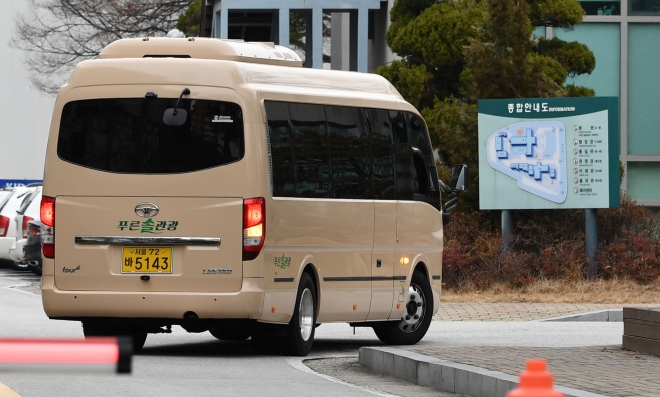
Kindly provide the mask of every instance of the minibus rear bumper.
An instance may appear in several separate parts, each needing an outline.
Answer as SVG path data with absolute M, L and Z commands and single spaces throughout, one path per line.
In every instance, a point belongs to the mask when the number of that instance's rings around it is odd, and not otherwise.
M 264 287 L 263 278 L 244 278 L 241 291 L 229 293 L 140 292 L 106 291 L 67 291 L 56 289 L 53 275 L 43 275 L 42 280 L 42 300 L 45 313 L 52 318 L 108 317 L 123 318 L 169 318 L 178 320 L 183 319 L 185 313 L 193 312 L 201 319 L 260 319 L 262 312 L 264 297 Z

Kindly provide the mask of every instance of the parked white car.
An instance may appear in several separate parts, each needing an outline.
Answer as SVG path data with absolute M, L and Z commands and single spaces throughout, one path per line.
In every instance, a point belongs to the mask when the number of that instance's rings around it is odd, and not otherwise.
M 36 190 L 36 187 L 15 187 L 8 196 L 5 197 L 0 203 L 0 259 L 7 260 L 12 260 L 10 253 L 11 248 L 16 244 L 16 234 L 15 217 L 22 203 L 30 194 Z
M 40 220 L 40 204 L 42 196 L 42 191 L 41 187 L 38 187 L 28 195 L 24 199 L 14 218 L 16 230 L 15 237 L 15 242 L 10 250 L 10 258 L 14 261 L 16 266 L 21 267 L 27 267 L 27 264 L 23 264 L 24 254 L 23 247 L 27 241 L 28 235 L 28 222 L 35 220 Z
M 0 208 L 1 208 L 5 199 L 12 194 L 12 192 L 13 188 L 0 188 Z

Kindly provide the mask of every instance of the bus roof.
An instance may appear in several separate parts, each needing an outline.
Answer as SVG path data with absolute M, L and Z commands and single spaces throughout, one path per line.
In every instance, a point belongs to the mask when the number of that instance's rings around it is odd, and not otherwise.
M 278 96 L 334 98 L 331 102 L 341 102 L 341 98 L 348 99 L 347 105 L 351 105 L 353 99 L 363 104 L 370 101 L 396 103 L 403 107 L 415 111 L 386 79 L 376 74 L 280 66 L 284 64 L 293 66 L 294 61 L 276 61 L 264 58 L 273 52 L 297 55 L 290 49 L 268 43 L 249 43 L 216 39 L 194 39 L 152 38 L 146 41 L 142 39 L 121 39 L 107 46 L 101 53 L 99 59 L 81 62 L 75 69 L 68 83 L 68 88 L 116 85 L 191 85 L 225 87 L 262 93 L 271 97 Z M 247 56 L 248 50 L 252 50 L 252 56 Z
M 156 38 L 143 38 L 121 39 L 106 46 L 99 55 L 99 59 L 124 58 L 183 58 L 229 60 L 252 63 L 273 64 L 284 66 L 302 67 L 302 61 L 298 55 L 289 48 L 277 45 L 271 42 L 245 42 L 241 40 L 226 40 L 211 38 L 168 38 L 164 37 Z

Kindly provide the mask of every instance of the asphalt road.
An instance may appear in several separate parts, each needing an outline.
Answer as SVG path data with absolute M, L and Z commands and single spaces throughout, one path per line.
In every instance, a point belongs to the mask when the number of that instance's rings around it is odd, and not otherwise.
M 134 357 L 132 374 L 127 376 L 74 374 L 32 374 L 0 373 L 0 381 L 24 397 L 85 396 L 116 396 L 121 395 L 150 396 L 316 396 L 427 395 L 428 389 L 414 392 L 402 383 L 396 384 L 369 373 L 346 374 L 355 365 L 351 360 L 328 360 L 324 365 L 311 366 L 327 375 L 321 375 L 309 369 L 300 358 L 255 355 L 248 342 L 219 342 L 208 333 L 190 334 L 178 327 L 173 327 L 173 334 L 150 335 L 141 354 Z M 453 323 L 435 321 L 425 338 L 417 346 L 572 346 L 609 345 L 621 343 L 622 323 L 457 322 Z M 59 337 L 82 338 L 80 323 L 49 320 L 42 311 L 40 296 L 34 293 L 39 279 L 28 274 L 0 269 L 0 337 Z M 370 328 L 357 328 L 354 332 L 347 324 L 324 324 L 317 328 L 315 345 L 308 359 L 344 356 L 356 356 L 359 347 L 381 345 Z

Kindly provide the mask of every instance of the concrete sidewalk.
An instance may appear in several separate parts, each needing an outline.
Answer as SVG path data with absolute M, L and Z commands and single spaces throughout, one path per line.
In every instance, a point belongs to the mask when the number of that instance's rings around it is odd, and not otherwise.
M 360 363 L 378 373 L 396 377 L 418 384 L 475 397 L 504 397 L 506 392 L 516 387 L 519 375 L 524 369 L 526 360 L 532 358 L 545 358 L 557 389 L 567 396 L 582 397 L 593 397 L 604 396 L 619 397 L 640 396 L 645 397 L 660 396 L 660 357 L 621 350 L 621 345 L 608 346 L 554 347 L 484 346 L 442 346 L 426 344 L 422 346 L 378 347 L 368 347 L 360 349 Z M 602 310 L 620 309 L 624 306 L 656 306 L 660 305 L 595 304 L 490 303 L 443 303 L 433 320 L 450 321 L 533 321 Z M 599 322 L 593 322 L 593 327 L 598 327 Z M 593 315 L 585 318 L 597 318 Z

